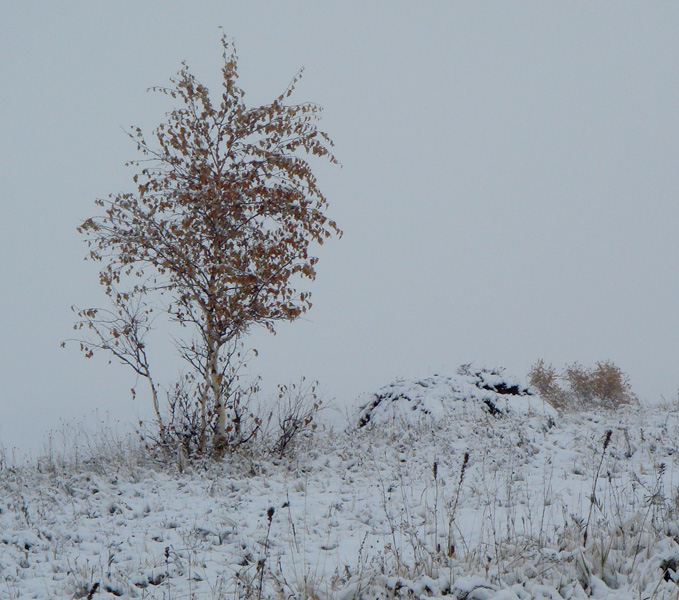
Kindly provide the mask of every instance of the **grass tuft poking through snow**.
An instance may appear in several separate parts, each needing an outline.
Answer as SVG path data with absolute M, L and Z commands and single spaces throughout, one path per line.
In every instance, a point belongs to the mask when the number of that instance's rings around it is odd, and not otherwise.
M 120 598 L 171 599 L 429 599 L 482 600 L 609 598 L 679 599 L 679 408 L 675 405 L 604 413 L 561 414 L 544 405 L 540 398 L 506 381 L 501 373 L 467 371 L 455 376 L 396 382 L 365 400 L 353 426 L 340 432 L 321 426 L 295 444 L 295 451 L 283 457 L 254 445 L 219 462 L 161 463 L 133 439 L 81 433 L 63 438 L 78 442 L 68 450 L 52 447 L 35 464 L 15 465 L 0 459 L 0 599 Z

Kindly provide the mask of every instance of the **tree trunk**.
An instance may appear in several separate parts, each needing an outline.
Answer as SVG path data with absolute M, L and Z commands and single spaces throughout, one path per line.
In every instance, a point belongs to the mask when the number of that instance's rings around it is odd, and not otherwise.
M 216 335 L 209 333 L 208 337 L 206 361 L 206 373 L 205 390 L 211 389 L 215 409 L 216 419 L 216 430 L 214 434 L 213 445 L 217 453 L 221 453 L 227 446 L 227 418 L 225 400 L 223 390 L 221 373 L 219 371 L 219 353 L 221 346 Z
M 152 400 L 156 416 L 159 431 L 163 440 L 165 439 L 165 429 L 163 421 L 161 415 L 160 411 L 159 406 L 158 396 L 156 387 L 150 374 L 147 369 L 147 377 L 151 390 L 152 396 Z
M 208 387 L 206 383 L 202 386 L 199 402 L 200 402 L 201 416 L 200 445 L 201 454 L 205 452 L 207 447 L 207 414 L 208 392 Z

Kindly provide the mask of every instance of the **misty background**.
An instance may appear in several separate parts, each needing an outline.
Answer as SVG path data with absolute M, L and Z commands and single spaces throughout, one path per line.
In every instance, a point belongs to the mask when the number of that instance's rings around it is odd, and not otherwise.
M 74 228 L 97 211 L 93 200 L 132 188 L 132 170 L 123 165 L 138 155 L 123 129 L 134 124 L 149 132 L 164 119 L 168 100 L 145 89 L 167 84 L 185 59 L 198 79 L 216 92 L 220 83 L 220 25 L 238 49 L 240 80 L 248 106 L 268 102 L 284 89 L 301 66 L 306 71 L 291 101 L 314 101 L 325 107 L 321 128 L 332 136 L 342 168 L 313 164 L 343 237 L 319 248 L 318 279 L 310 285 L 314 307 L 302 320 L 278 326 L 276 336 L 257 330 L 244 342 L 260 352 L 250 372 L 262 375 L 265 394 L 302 376 L 319 380 L 326 400 L 341 408 L 397 378 L 454 372 L 461 362 L 504 368 L 521 379 L 539 357 L 557 365 L 611 359 L 629 374 L 635 393 L 648 402 L 677 397 L 679 219 L 679 5 L 638 3 L 276 2 L 152 2 L 0 2 L 0 199 L 0 307 L 3 321 L 0 349 L 0 444 L 35 454 L 47 432 L 65 420 L 102 418 L 134 422 L 152 412 L 142 381 L 136 401 L 129 396 L 135 375 L 102 355 L 87 361 L 74 345 L 60 350 L 60 343 L 73 335 L 71 306 L 103 306 L 96 265 L 83 260 L 87 248 Z M 158 373 L 169 382 L 181 364 L 160 334 L 155 361 Z

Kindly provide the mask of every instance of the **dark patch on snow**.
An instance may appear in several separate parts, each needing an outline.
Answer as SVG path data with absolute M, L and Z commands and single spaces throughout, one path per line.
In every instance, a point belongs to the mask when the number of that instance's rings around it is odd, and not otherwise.
M 150 585 L 157 586 L 161 584 L 165 581 L 166 577 L 166 574 L 161 572 L 157 572 L 159 573 L 149 575 L 148 578 L 148 582 Z
M 489 413 L 494 417 L 498 418 L 504 415 L 503 411 L 497 408 L 497 407 L 490 399 L 486 398 L 483 401 L 487 408 Z
M 363 408 L 358 423 L 359 428 L 368 424 L 371 420 L 374 410 L 383 403 L 392 402 L 396 402 L 400 400 L 404 400 L 408 402 L 413 402 L 412 398 L 402 393 L 397 393 L 385 392 L 374 394 L 373 400 L 365 406 Z M 419 409 L 425 414 L 430 414 L 429 410 L 415 403 L 410 409 L 414 411 Z M 417 382 L 424 387 L 429 387 L 423 382 Z
M 672 557 L 662 561 L 660 567 L 663 571 L 663 577 L 664 581 L 670 581 L 674 583 L 679 583 L 679 574 L 677 574 L 679 567 L 679 563 L 676 557 Z
M 528 394 L 530 392 L 526 389 L 522 389 L 518 384 L 515 384 L 510 386 L 503 382 L 499 383 L 494 386 L 484 383 L 481 387 L 490 391 L 494 391 L 500 394 L 505 395 L 513 395 L 520 396 Z
M 471 364 L 462 365 L 458 370 L 459 375 L 471 377 L 474 379 L 474 384 L 480 389 L 494 392 L 501 395 L 520 396 L 533 395 L 529 388 L 522 386 L 515 382 L 508 382 L 502 368 L 494 369 L 489 369 L 471 370 Z
M 104 590 L 109 593 L 113 595 L 118 597 L 122 597 L 125 593 L 124 591 L 107 584 L 108 585 L 104 585 Z

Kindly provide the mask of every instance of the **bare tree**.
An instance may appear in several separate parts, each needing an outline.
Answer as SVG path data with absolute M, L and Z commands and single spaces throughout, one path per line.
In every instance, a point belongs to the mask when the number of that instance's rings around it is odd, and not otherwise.
M 305 156 L 316 156 L 336 163 L 329 137 L 317 128 L 321 107 L 310 103 L 286 104 L 303 72 L 299 71 L 285 91 L 268 104 L 248 109 L 237 81 L 237 53 L 223 36 L 222 94 L 214 104 L 206 87 L 196 80 L 185 63 L 169 87 L 150 89 L 167 95 L 178 104 L 148 139 L 138 127 L 130 132 L 142 157 L 133 163 L 136 192 L 115 194 L 97 202 L 104 214 L 86 220 L 78 229 L 87 238 L 90 259 L 101 262 L 100 281 L 115 307 L 112 313 L 94 309 L 76 310 L 81 321 L 76 325 L 92 334 L 80 344 L 87 355 L 104 348 L 150 382 L 160 429 L 163 424 L 143 340 L 153 311 L 163 311 L 187 330 L 187 336 L 177 341 L 180 354 L 197 380 L 197 402 L 200 408 L 203 450 L 210 435 L 217 450 L 238 442 L 240 413 L 230 366 L 236 343 L 255 325 L 263 325 L 273 332 L 276 321 L 293 321 L 311 307 L 309 292 L 296 289 L 302 279 L 314 279 L 317 258 L 309 254 L 310 246 L 342 232 L 325 214 L 327 202 Z

